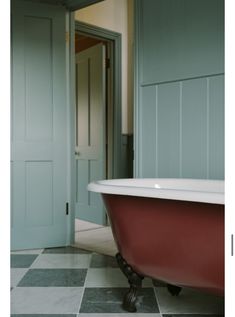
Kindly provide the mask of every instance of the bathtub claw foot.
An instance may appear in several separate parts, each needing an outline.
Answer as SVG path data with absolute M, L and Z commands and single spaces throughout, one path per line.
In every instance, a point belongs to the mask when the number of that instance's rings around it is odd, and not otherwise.
M 135 272 L 132 268 L 124 259 L 119 252 L 116 256 L 117 262 L 121 270 L 128 279 L 129 285 L 130 283 L 130 288 L 126 294 L 125 295 L 123 301 L 123 308 L 129 312 L 136 312 L 136 308 L 137 294 L 138 289 L 141 288 L 144 277 Z
M 174 285 L 168 284 L 167 283 L 167 288 L 169 293 L 173 296 L 178 296 L 181 291 L 182 288 Z
M 137 308 L 136 310 L 137 291 L 137 287 L 133 286 L 130 286 L 130 288 L 126 294 L 125 295 L 123 301 L 123 307 L 126 311 L 131 312 L 136 312 Z

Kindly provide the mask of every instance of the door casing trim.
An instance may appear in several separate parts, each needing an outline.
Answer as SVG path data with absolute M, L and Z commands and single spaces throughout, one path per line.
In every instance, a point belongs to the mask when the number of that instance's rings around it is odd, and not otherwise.
M 121 69 L 121 64 L 122 36 L 120 33 L 109 30 L 96 26 L 79 21 L 75 21 L 75 31 L 79 32 L 91 37 L 97 37 L 105 39 L 103 40 L 113 41 L 113 104 L 113 155 L 112 178 L 119 178 L 121 174 L 122 169 L 121 162 L 121 136 L 122 138 L 121 130 L 122 106 L 121 104 L 122 100 L 121 77 L 122 74 Z
M 121 61 L 122 51 L 122 36 L 120 33 L 109 30 L 82 22 L 74 20 L 74 13 L 70 13 L 70 23 L 69 21 L 70 34 L 69 43 L 70 67 L 68 71 L 68 77 L 70 80 L 69 88 L 70 86 L 69 97 L 70 109 L 69 114 L 70 128 L 69 157 L 68 198 L 71 203 L 68 225 L 68 231 L 67 240 L 68 244 L 74 244 L 75 230 L 74 231 L 75 209 L 75 191 L 76 187 L 75 172 L 76 167 L 74 158 L 75 140 L 75 135 L 74 131 L 75 127 L 75 107 L 76 109 L 75 93 L 76 89 L 75 84 L 75 52 L 74 37 L 76 31 L 85 34 L 90 37 L 97 37 L 102 38 L 108 41 L 113 41 L 113 109 L 113 154 L 112 177 L 115 178 L 120 178 L 122 174 L 122 98 L 122 90 L 121 86 L 122 74 L 122 65 Z

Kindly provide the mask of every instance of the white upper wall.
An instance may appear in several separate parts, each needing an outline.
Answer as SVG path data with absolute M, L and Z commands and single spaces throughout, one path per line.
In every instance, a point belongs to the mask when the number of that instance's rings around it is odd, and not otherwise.
M 122 35 L 122 134 L 130 134 L 133 130 L 133 90 L 132 51 L 133 25 L 132 21 L 133 15 L 133 0 L 106 0 L 101 2 L 80 10 L 76 11 L 75 16 L 76 20 L 94 25 L 123 34 Z

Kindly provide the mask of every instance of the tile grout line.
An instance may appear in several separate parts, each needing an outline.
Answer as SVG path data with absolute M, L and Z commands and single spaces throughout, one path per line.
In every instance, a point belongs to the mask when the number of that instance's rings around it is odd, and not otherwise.
M 79 316 L 82 303 L 82 301 L 83 299 L 86 286 L 86 282 L 88 274 L 88 271 L 90 267 L 93 253 L 91 253 L 90 256 L 90 261 L 89 259 L 88 264 L 86 276 L 84 282 L 82 294 L 80 302 L 80 306 L 79 304 L 78 309 L 77 317 Z
M 91 265 L 92 257 L 94 252 L 91 252 L 90 256 L 90 260 L 88 261 L 88 265 L 86 277 L 84 283 L 84 287 L 85 287 L 88 274 L 88 271 Z
M 161 317 L 163 316 L 161 312 L 160 305 L 157 295 L 156 288 L 154 285 L 153 289 L 154 287 L 154 293 L 158 307 L 160 316 Z
M 81 297 L 80 304 L 78 306 L 78 312 L 76 314 L 78 317 L 80 313 L 80 310 L 82 302 L 84 296 L 85 288 L 85 282 L 84 280 L 84 284 Z
M 34 263 L 39 256 L 41 254 L 43 254 L 41 253 L 45 250 L 43 248 L 43 251 L 39 254 L 37 254 L 37 256 L 28 268 L 28 272 L 30 269 L 34 269 L 32 267 Z

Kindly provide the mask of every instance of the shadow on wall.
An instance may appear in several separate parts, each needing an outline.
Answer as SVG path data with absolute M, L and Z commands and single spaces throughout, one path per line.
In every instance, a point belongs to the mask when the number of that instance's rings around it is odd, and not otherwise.
M 123 134 L 122 137 L 122 173 L 121 177 L 124 178 L 133 178 L 133 134 Z

